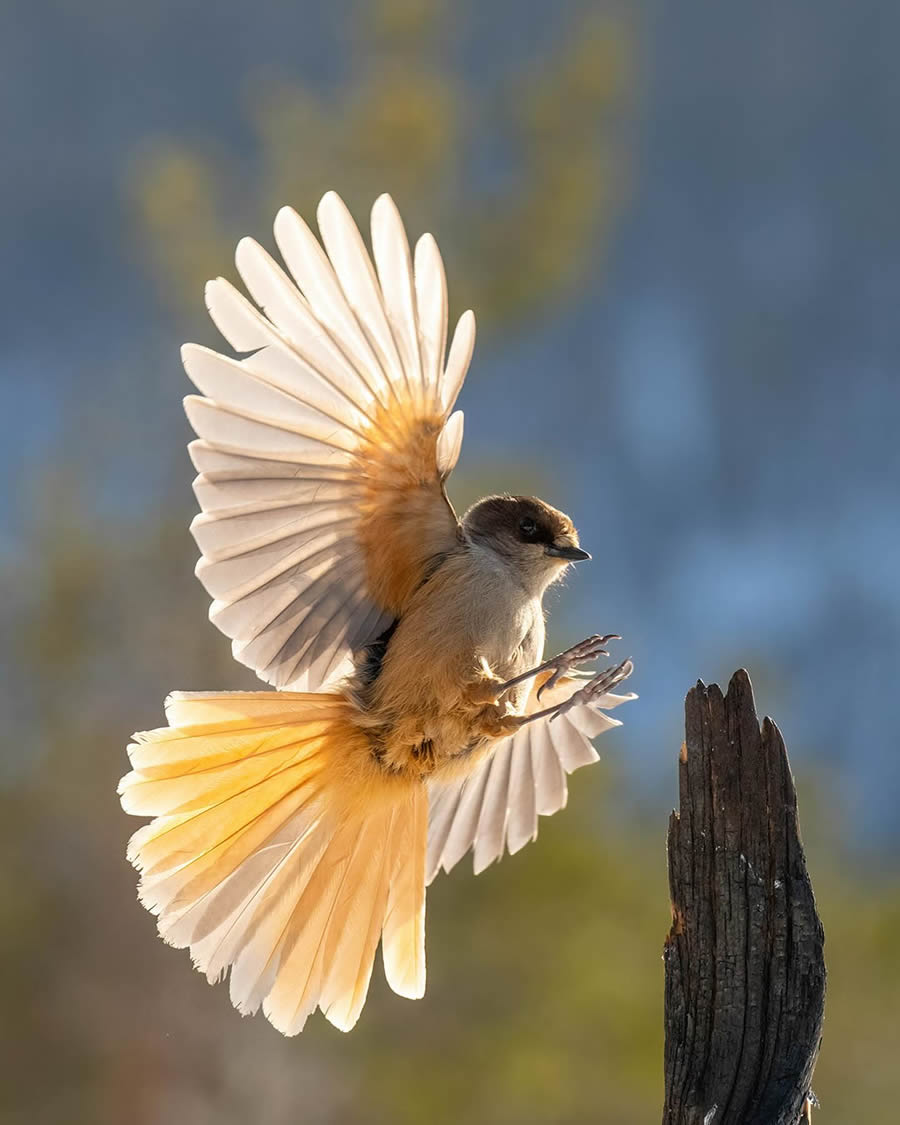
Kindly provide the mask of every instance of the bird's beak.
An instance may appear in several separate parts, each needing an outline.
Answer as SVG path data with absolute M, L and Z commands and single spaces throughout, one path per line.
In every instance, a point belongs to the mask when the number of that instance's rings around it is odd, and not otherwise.
M 587 552 L 576 546 L 572 545 L 554 545 L 547 546 L 546 551 L 548 555 L 570 561 L 582 561 L 591 559 L 591 555 Z

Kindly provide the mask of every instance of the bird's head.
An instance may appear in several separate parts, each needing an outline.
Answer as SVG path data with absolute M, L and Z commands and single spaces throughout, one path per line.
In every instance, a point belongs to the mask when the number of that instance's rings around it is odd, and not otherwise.
M 536 498 L 498 495 L 484 498 L 472 506 L 463 516 L 462 527 L 466 539 L 477 546 L 489 549 L 515 570 L 518 576 L 528 588 L 540 593 L 561 576 L 570 563 L 591 558 L 590 554 L 580 548 L 578 534 L 569 516 Z

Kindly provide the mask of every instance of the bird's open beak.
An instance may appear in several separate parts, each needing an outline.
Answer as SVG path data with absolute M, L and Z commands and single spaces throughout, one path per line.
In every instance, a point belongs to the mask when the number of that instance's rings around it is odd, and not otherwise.
M 551 556 L 556 557 L 570 561 L 576 561 L 591 560 L 591 555 L 577 546 L 569 545 L 551 545 L 546 548 L 546 553 Z

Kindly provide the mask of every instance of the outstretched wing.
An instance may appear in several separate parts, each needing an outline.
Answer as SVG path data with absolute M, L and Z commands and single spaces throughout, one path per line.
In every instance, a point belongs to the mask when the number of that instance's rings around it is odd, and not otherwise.
M 222 277 L 207 284 L 206 300 L 213 321 L 242 359 L 233 359 L 193 344 L 183 347 L 184 368 L 201 393 L 185 399 L 186 413 L 199 438 L 188 446 L 198 475 L 193 485 L 202 510 L 190 527 L 202 554 L 196 573 L 213 599 L 209 618 L 232 640 L 234 657 L 275 687 L 314 691 L 350 671 L 350 653 L 377 638 L 401 611 L 436 559 L 455 546 L 459 526 L 442 487 L 459 456 L 463 414 L 451 412 L 466 374 L 474 342 L 474 316 L 468 311 L 460 318 L 445 362 L 448 308 L 445 274 L 437 244 L 427 233 L 417 243 L 413 260 L 400 216 L 390 196 L 382 195 L 373 206 L 371 224 L 374 264 L 345 205 L 335 193 L 326 194 L 316 213 L 323 246 L 293 209 L 283 208 L 275 218 L 275 239 L 294 282 L 257 242 L 244 238 L 237 247 L 236 265 L 258 309 Z
M 471 774 L 459 781 L 429 785 L 429 813 L 427 879 L 429 885 L 441 869 L 449 872 L 470 849 L 474 848 L 474 874 L 478 874 L 502 856 L 505 848 L 513 855 L 538 835 L 538 815 L 551 815 L 565 806 L 567 799 L 566 775 L 599 759 L 590 739 L 622 723 L 604 712 L 638 697 L 633 693 L 619 695 L 607 693 L 591 704 L 582 705 L 556 717 L 539 719 L 522 727 L 516 734 L 499 742 L 489 757 Z M 527 713 L 562 702 L 585 681 L 581 677 L 563 677 L 537 701 L 535 689 L 530 696 Z

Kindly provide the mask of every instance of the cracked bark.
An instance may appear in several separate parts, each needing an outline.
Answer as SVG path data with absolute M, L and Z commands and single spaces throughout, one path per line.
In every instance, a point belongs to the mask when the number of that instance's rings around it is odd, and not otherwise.
M 749 677 L 742 669 L 733 676 L 726 697 L 716 685 L 697 684 L 686 697 L 686 738 L 679 761 L 680 811 L 669 818 L 668 861 L 673 923 L 665 944 L 665 1101 L 662 1125 L 793 1125 L 806 1120 L 812 1076 L 821 1040 L 825 990 L 824 939 L 800 840 L 795 789 L 782 736 L 769 717 L 759 726 Z

